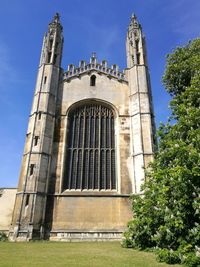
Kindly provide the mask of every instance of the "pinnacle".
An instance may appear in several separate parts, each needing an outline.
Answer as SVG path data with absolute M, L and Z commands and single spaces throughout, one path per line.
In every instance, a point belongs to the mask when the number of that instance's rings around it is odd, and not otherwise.
M 60 16 L 58 12 L 57 11 L 54 17 L 54 22 L 58 23 L 60 20 Z
M 136 13 L 132 13 L 131 18 L 131 22 L 135 24 L 137 23 L 137 18 L 135 14 Z
M 133 14 L 132 12 L 131 19 L 137 20 L 137 18 L 134 12 Z

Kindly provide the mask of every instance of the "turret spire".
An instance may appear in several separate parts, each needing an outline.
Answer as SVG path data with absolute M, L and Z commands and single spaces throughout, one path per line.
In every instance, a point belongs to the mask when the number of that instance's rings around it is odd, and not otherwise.
M 126 47 L 127 51 L 127 67 L 129 68 L 135 65 L 136 64 L 146 64 L 146 60 L 145 55 L 146 51 L 145 50 L 145 42 L 144 37 L 142 33 L 142 28 L 137 19 L 136 15 L 134 14 L 132 14 L 130 23 L 128 28 L 127 37 Z
M 58 12 L 57 12 L 54 17 L 54 22 L 58 23 L 60 20 L 60 16 Z
M 60 21 L 60 14 L 57 12 L 54 16 L 50 24 L 49 23 L 50 26 L 54 25 L 58 25 L 61 26 L 62 29 L 62 27 Z
M 56 13 L 50 24 L 49 22 L 48 32 L 49 33 L 45 34 L 44 39 L 41 57 L 40 65 L 43 64 L 53 64 L 58 67 L 60 67 L 62 55 L 63 39 L 63 34 L 62 32 L 63 28 L 60 22 L 60 17 L 59 13 Z

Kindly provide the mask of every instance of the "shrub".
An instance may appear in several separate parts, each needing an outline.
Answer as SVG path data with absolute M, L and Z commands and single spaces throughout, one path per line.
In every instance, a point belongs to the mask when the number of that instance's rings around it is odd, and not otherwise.
M 8 240 L 8 239 L 7 235 L 3 232 L 0 232 L 0 241 L 2 241 L 3 242 Z
M 122 247 L 125 248 L 133 248 L 133 245 L 130 239 L 123 239 L 121 243 Z
M 157 260 L 160 262 L 165 262 L 169 264 L 172 264 L 181 263 L 180 257 L 178 252 L 176 251 L 166 249 L 162 249 L 158 251 L 157 256 Z
M 134 248 L 143 249 L 155 247 L 159 248 L 158 257 L 159 261 L 173 264 L 184 261 L 185 266 L 200 266 L 199 258 L 195 256 L 195 248 L 200 246 L 200 199 L 199 195 L 200 189 L 200 163 L 199 159 L 200 147 L 200 92 L 199 88 L 200 80 L 200 38 L 188 43 L 185 47 L 176 48 L 172 54 L 167 56 L 167 65 L 163 80 L 167 90 L 172 97 L 170 104 L 172 114 L 165 126 L 163 123 L 158 130 L 159 144 L 158 150 L 155 154 L 155 158 L 146 173 L 146 181 L 142 187 L 142 195 L 132 196 L 132 201 L 133 219 L 128 225 L 128 229 L 125 237 L 129 239 L 127 242 L 132 244 Z
M 198 257 L 194 254 L 196 253 L 188 253 L 188 254 L 183 256 L 182 264 L 183 264 L 188 267 L 199 267 L 200 265 L 200 257 Z

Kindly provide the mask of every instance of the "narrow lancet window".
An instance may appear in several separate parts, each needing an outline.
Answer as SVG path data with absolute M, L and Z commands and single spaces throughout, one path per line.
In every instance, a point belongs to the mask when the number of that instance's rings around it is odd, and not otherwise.
M 27 194 L 26 197 L 25 206 L 28 206 L 29 204 L 30 194 Z
M 39 136 L 35 136 L 34 141 L 34 146 L 37 146 L 38 144 Z
M 38 120 L 41 120 L 41 112 L 38 112 Z
M 33 164 L 31 164 L 30 167 L 30 175 L 33 175 L 34 171 L 34 169 L 35 165 Z
M 139 51 L 139 40 L 137 38 L 135 41 L 136 49 L 136 53 L 140 52 Z
M 53 64 L 56 64 L 57 59 L 57 55 L 55 53 L 54 57 Z
M 48 55 L 48 63 L 52 62 L 51 61 L 51 52 L 49 52 Z
M 53 39 L 50 39 L 49 45 L 50 44 L 49 46 L 51 51 L 53 44 Z
M 137 56 L 137 64 L 140 64 L 140 53 L 138 51 Z
M 47 76 L 45 76 L 44 79 L 44 84 L 46 84 L 47 78 Z
M 93 74 L 90 78 L 90 86 L 95 86 L 96 84 L 96 76 L 94 75 Z

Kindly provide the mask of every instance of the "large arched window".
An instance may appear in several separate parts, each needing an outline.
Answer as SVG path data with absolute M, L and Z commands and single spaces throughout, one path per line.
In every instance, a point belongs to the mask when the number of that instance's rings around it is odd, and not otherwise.
M 116 189 L 115 141 L 114 124 L 115 123 L 114 112 L 112 109 L 101 103 L 92 102 L 89 104 L 86 103 L 73 109 L 69 113 L 68 130 L 66 152 L 65 168 L 63 186 L 64 184 L 64 189 L 73 190 L 112 190 Z

